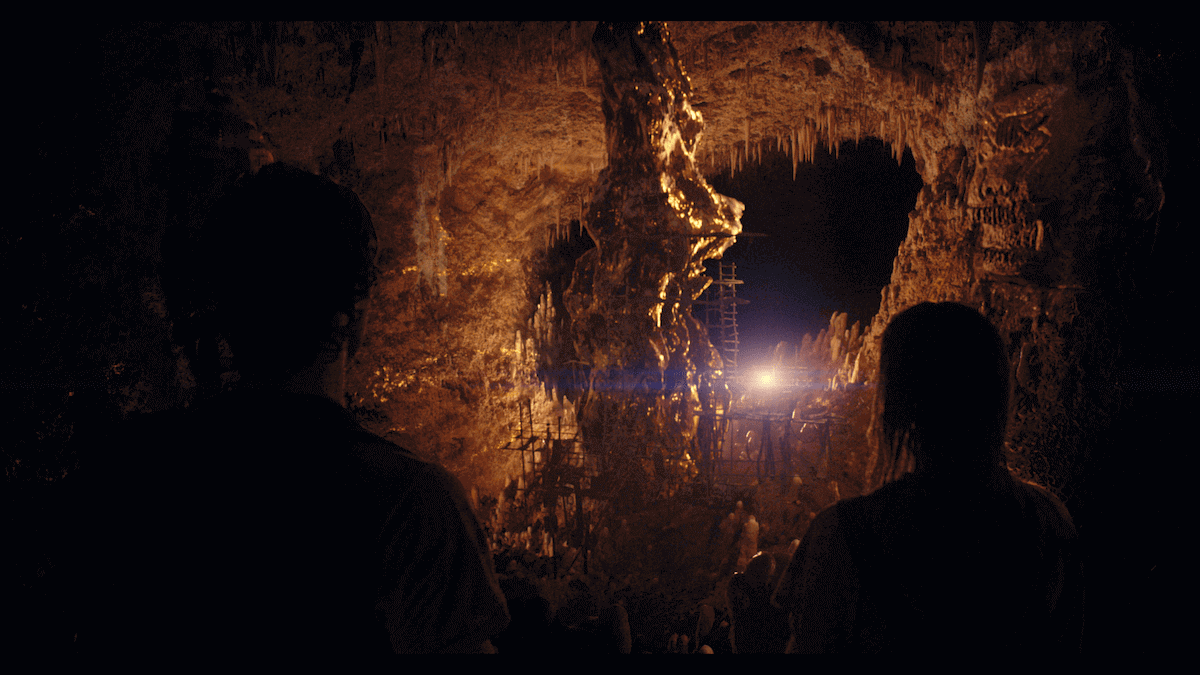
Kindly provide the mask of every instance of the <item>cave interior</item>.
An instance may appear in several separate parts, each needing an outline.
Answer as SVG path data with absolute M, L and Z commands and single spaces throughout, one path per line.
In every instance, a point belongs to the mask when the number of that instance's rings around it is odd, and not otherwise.
M 161 282 L 163 233 L 202 224 L 208 208 L 237 177 L 276 160 L 293 164 L 354 189 L 371 212 L 379 236 L 381 279 L 371 294 L 367 338 L 347 373 L 347 404 L 365 428 L 451 470 L 467 488 L 508 587 L 541 594 L 578 625 L 615 603 L 628 609 L 634 652 L 680 651 L 706 604 L 721 616 L 729 577 L 760 549 L 781 557 L 822 507 L 864 491 L 874 458 L 865 434 L 880 336 L 891 316 L 918 302 L 951 300 L 977 308 L 998 327 L 1009 348 L 1014 393 L 1005 453 L 1012 473 L 1052 489 L 1072 511 L 1088 556 L 1088 652 L 1151 651 L 1172 643 L 1172 589 L 1180 580 L 1181 489 L 1161 450 L 1187 448 L 1181 420 L 1196 401 L 1196 360 L 1175 320 L 1196 307 L 1180 199 L 1197 146 L 1182 88 L 1195 56 L 1178 29 L 1160 24 L 1083 22 L 645 22 L 260 22 L 70 25 L 64 37 L 28 39 L 20 87 L 34 109 L 20 134 L 19 216 L 6 225 L 5 461 L 14 523 L 24 543 L 10 575 L 36 595 L 54 532 L 43 514 L 79 465 L 104 461 L 104 449 L 72 446 L 73 430 L 195 403 L 236 383 L 236 356 L 205 367 L 174 342 Z M 719 316 L 738 314 L 740 335 L 731 352 Z M 739 284 L 717 284 L 733 262 Z

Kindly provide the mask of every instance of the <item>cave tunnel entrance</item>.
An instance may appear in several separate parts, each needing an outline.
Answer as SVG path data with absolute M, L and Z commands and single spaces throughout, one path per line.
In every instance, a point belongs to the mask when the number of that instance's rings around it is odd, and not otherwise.
M 724 254 L 723 263 L 735 263 L 742 282 L 737 294 L 750 302 L 737 308 L 741 366 L 752 366 L 765 360 L 770 349 L 783 340 L 798 345 L 806 332 L 815 335 L 828 325 L 832 312 L 848 312 L 850 322 L 868 324 L 879 308 L 881 289 L 890 282 L 892 263 L 908 229 L 908 218 L 923 184 L 910 150 L 906 149 L 898 164 L 888 144 L 871 136 L 860 141 L 843 141 L 834 155 L 818 146 L 812 162 L 800 162 L 793 173 L 792 159 L 782 151 L 763 152 L 761 163 L 752 163 L 732 175 L 727 171 L 707 178 L 716 191 L 744 202 L 743 231 L 768 235 L 764 237 L 742 237 Z M 718 261 L 709 261 L 709 275 L 716 279 Z

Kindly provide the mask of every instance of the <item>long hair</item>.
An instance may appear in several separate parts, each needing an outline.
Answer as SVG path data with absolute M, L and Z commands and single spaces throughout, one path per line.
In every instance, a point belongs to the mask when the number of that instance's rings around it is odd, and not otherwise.
M 909 472 L 952 475 L 972 475 L 1001 464 L 1006 427 L 1010 386 L 1006 351 L 1000 335 L 990 322 L 973 309 L 952 302 L 934 303 L 923 302 L 896 315 L 883 333 L 873 424 L 879 455 L 875 477 L 876 485 L 897 479 Z
M 340 311 L 353 316 L 356 302 L 367 296 L 378 275 L 375 261 L 379 243 L 370 215 L 354 192 L 323 177 L 277 162 L 246 178 L 216 204 L 200 232 L 176 232 L 164 252 L 163 282 L 180 344 L 208 344 L 207 354 L 198 355 L 212 361 L 221 343 L 232 349 L 233 369 L 262 382 L 279 382 L 313 362 L 330 346 L 332 315 Z

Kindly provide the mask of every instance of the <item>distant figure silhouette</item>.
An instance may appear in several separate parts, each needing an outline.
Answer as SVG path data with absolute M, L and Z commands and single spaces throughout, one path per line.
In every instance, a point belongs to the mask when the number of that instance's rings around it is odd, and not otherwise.
M 210 661 L 349 668 L 400 664 L 399 653 L 492 651 L 489 639 L 504 630 L 509 618 L 483 535 L 459 481 L 445 471 L 362 429 L 345 407 L 344 369 L 362 337 L 367 295 L 375 279 L 376 235 L 368 213 L 353 191 L 293 167 L 271 163 L 219 202 L 201 233 L 177 237 L 165 245 L 164 285 L 180 342 L 187 344 L 200 386 L 219 390 L 220 358 L 241 377 L 234 390 L 207 397 L 189 409 L 149 415 L 90 442 L 90 466 L 89 524 L 81 566 L 90 580 L 78 639 L 80 652 L 122 660 L 147 659 L 163 663 Z
M 1063 504 L 1046 490 L 1014 479 L 1005 468 L 1002 454 L 1009 399 L 1008 365 L 1002 341 L 994 327 L 974 310 L 954 303 L 923 303 L 896 315 L 883 334 L 873 430 L 879 443 L 881 462 L 877 480 L 883 485 L 870 495 L 844 500 L 822 511 L 812 523 L 774 596 L 774 603 L 790 613 L 793 652 L 968 654 L 1078 653 L 1083 621 L 1083 583 L 1076 531 Z

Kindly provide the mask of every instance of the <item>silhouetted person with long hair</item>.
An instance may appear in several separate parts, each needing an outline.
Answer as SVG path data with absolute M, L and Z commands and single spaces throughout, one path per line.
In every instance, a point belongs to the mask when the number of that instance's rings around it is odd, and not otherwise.
M 1063 504 L 1045 489 L 1014 479 L 1006 469 L 1002 454 L 1009 403 L 1008 365 L 1002 340 L 993 326 L 975 310 L 953 303 L 922 303 L 896 315 L 883 334 L 872 432 L 879 443 L 878 489 L 866 496 L 844 500 L 822 511 L 813 521 L 775 594 L 775 603 L 790 613 L 793 652 L 904 653 L 981 655 L 1079 652 L 1083 618 L 1083 583 L 1076 531 Z
M 80 652 L 122 660 L 146 658 L 166 663 L 200 661 L 351 668 L 402 663 L 396 653 L 491 651 L 489 639 L 503 630 L 509 618 L 484 538 L 460 483 L 445 471 L 362 429 L 346 408 L 344 373 L 362 338 L 369 291 L 376 278 L 377 241 L 370 215 L 353 191 L 288 165 L 272 164 L 247 177 L 216 205 L 201 232 L 175 231 L 165 244 L 163 279 L 178 342 L 184 345 L 203 396 L 188 409 L 149 415 L 93 442 L 91 469 L 93 510 L 82 567 L 91 581 L 78 639 Z M 237 370 L 238 382 L 220 375 Z

